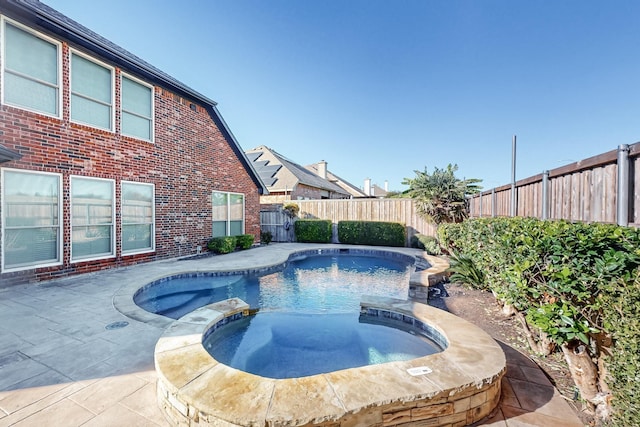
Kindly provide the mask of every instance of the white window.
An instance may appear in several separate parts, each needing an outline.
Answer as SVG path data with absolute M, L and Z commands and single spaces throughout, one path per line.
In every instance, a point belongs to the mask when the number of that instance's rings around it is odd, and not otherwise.
M 122 250 L 123 254 L 139 253 L 153 251 L 155 247 L 155 235 L 154 226 L 155 222 L 154 199 L 154 188 L 153 184 L 149 184 L 123 181 L 121 185 L 122 197 L 121 207 L 122 215 Z
M 231 236 L 244 234 L 244 195 L 237 193 L 221 192 L 213 191 L 212 196 L 213 229 L 212 237 Z
M 71 85 L 71 120 L 77 122 L 108 130 L 113 130 L 113 89 L 114 69 L 100 64 L 77 53 L 73 52 L 71 56 L 71 71 L 70 75 Z
M 73 176 L 71 180 L 71 231 L 72 235 L 71 248 L 71 260 L 76 261 L 103 258 L 113 256 L 114 252 L 114 212 L 115 186 L 113 180 L 82 177 Z
M 153 87 L 132 78 L 123 75 L 121 82 L 121 134 L 134 137 L 149 141 L 153 141 L 153 128 L 154 124 L 153 101 Z
M 61 51 L 60 44 L 36 33 L 20 25 L 11 23 L 3 18 L 2 23 L 2 103 L 57 117 L 60 117 L 60 63 Z
M 8 169 L 2 169 L 2 271 L 10 271 L 61 264 L 61 175 L 49 173 L 39 173 Z

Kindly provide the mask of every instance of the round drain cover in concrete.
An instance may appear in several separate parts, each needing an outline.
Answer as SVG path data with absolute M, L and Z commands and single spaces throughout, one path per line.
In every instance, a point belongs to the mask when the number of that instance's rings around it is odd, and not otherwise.
M 105 326 L 105 329 L 109 330 L 118 329 L 126 327 L 129 323 L 130 322 L 124 321 L 117 321 L 119 322 L 114 322 L 109 324 Z

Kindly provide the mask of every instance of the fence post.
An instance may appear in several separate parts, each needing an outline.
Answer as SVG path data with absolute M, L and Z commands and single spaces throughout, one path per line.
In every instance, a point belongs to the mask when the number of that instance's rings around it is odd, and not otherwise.
M 549 170 L 544 170 L 542 177 L 542 210 L 541 219 L 544 220 L 548 219 L 549 215 L 549 199 L 548 195 L 549 177 Z
M 621 226 L 628 226 L 629 198 L 629 163 L 628 159 L 629 151 L 629 145 L 623 144 L 618 146 L 617 165 L 618 174 L 617 177 L 617 224 Z
M 479 193 L 479 213 L 478 217 L 482 218 L 482 201 L 483 197 L 482 193 Z
M 517 212 L 517 202 L 516 179 L 516 135 L 513 135 L 512 144 L 512 169 L 511 174 L 512 178 L 511 187 L 510 213 L 510 217 L 515 217 Z
M 496 203 L 496 199 L 495 186 L 492 190 L 491 199 L 491 215 L 492 217 L 496 217 L 496 209 L 495 207 Z

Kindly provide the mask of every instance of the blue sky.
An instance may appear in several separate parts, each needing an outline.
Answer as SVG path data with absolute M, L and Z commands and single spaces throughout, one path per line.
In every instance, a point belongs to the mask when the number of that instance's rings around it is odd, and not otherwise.
M 366 177 L 383 187 L 385 179 L 391 190 L 403 190 L 402 179 L 414 177 L 416 171 L 458 163 L 460 178 L 482 178 L 485 190 L 509 183 L 511 178 L 511 139 L 517 134 L 517 179 L 521 179 L 611 150 L 640 141 L 640 1 L 550 0 L 317 0 L 91 0 L 43 0 L 47 4 L 140 57 L 215 101 L 244 150 L 265 144 L 303 166 L 326 159 L 329 170 L 360 187 Z

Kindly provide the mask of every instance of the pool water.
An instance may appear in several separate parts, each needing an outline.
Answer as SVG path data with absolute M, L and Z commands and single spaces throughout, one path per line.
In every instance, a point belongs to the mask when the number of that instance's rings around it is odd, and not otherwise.
M 356 367 L 396 361 L 409 360 L 442 351 L 439 346 L 422 335 L 409 329 L 400 330 L 379 324 L 359 322 L 358 315 L 349 313 L 313 314 L 276 312 L 260 313 L 254 316 L 233 322 L 208 335 L 202 343 L 209 353 L 218 361 L 234 368 L 265 377 L 278 379 L 303 377 Z
M 176 319 L 202 306 L 235 297 L 242 299 L 253 308 L 304 312 L 357 312 L 362 294 L 406 299 L 408 293 L 409 277 L 414 267 L 409 263 L 388 257 L 342 254 L 305 256 L 291 261 L 283 270 L 261 276 L 237 274 L 233 275 L 203 276 L 171 279 L 149 285 L 134 296 L 134 303 L 148 311 Z

